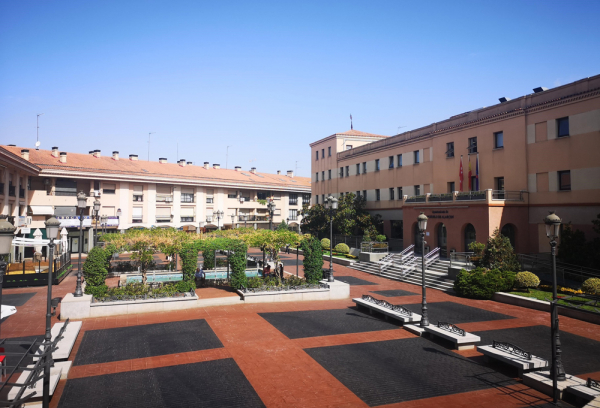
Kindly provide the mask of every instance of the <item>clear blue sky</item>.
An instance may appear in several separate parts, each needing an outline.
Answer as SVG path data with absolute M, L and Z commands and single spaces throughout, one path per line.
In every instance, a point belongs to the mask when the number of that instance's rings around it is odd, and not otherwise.
M 309 142 L 350 128 L 349 114 L 353 114 L 355 129 L 386 135 L 417 128 L 469 110 L 497 103 L 498 96 L 519 97 L 539 86 L 553 87 L 600 73 L 600 1 L 475 1 L 471 2 L 347 1 L 243 1 L 51 1 L 1 0 L 0 5 L 0 142 L 34 147 L 36 136 L 36 114 L 40 112 L 40 137 L 42 149 L 57 145 L 62 151 L 83 152 L 98 148 L 108 155 L 113 150 L 146 158 L 148 133 L 153 131 L 150 155 L 152 161 L 164 156 L 173 162 L 178 157 L 199 163 L 207 161 L 225 166 L 226 146 L 230 144 L 229 167 L 239 165 L 269 172 L 294 169 L 297 160 L 299 175 L 310 176 Z

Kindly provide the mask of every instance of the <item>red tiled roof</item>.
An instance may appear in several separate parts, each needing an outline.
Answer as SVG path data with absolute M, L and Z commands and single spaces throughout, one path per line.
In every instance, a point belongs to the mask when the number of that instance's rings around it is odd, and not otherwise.
M 263 173 L 253 174 L 246 170 L 238 171 L 231 169 L 215 169 L 211 166 L 208 170 L 199 165 L 191 165 L 181 166 L 176 163 L 163 163 L 142 160 L 134 161 L 126 157 L 115 161 L 111 155 L 97 158 L 90 154 L 67 153 L 67 163 L 61 163 L 59 158 L 53 157 L 51 150 L 40 150 L 30 149 L 29 162 L 39 166 L 42 170 L 42 174 L 46 171 L 59 170 L 66 171 L 114 174 L 121 176 L 125 175 L 182 179 L 190 179 L 196 181 L 203 181 L 248 184 L 261 184 L 291 188 L 310 188 L 310 178 L 295 176 L 291 178 L 284 174 L 280 175 Z M 11 146 L 0 146 L 3 149 L 16 156 L 21 157 L 21 147 Z
M 352 129 L 345 132 L 337 133 L 334 135 L 342 135 L 353 136 L 368 137 L 385 138 L 390 136 L 379 135 L 355 130 Z

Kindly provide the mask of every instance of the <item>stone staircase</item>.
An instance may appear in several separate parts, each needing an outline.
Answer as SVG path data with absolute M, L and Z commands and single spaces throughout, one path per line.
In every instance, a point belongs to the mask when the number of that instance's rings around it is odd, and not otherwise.
M 387 266 L 380 274 L 380 267 L 378 263 L 372 262 L 359 262 L 347 267 L 353 269 L 394 280 L 400 281 L 416 285 L 421 286 L 422 282 L 421 263 L 421 257 L 418 257 L 415 267 L 406 272 L 406 270 L 394 265 Z M 448 278 L 448 271 L 449 261 L 439 259 L 426 267 L 425 281 L 428 288 L 436 289 L 447 292 L 453 292 L 453 287 L 454 281 Z

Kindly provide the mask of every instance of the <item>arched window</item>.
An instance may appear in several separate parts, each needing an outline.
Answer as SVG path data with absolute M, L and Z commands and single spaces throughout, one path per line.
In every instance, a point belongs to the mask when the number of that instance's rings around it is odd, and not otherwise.
M 476 231 L 473 225 L 471 224 L 467 224 L 464 231 L 465 251 L 469 251 L 469 244 L 476 241 Z
M 501 231 L 501 235 L 505 236 L 505 237 L 509 238 L 511 244 L 514 250 L 516 248 L 515 243 L 515 228 L 513 224 L 506 224 L 502 227 Z

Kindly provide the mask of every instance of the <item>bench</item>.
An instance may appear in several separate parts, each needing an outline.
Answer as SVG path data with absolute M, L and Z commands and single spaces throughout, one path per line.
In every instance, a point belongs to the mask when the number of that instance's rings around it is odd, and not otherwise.
M 477 350 L 485 356 L 488 361 L 491 359 L 499 361 L 503 363 L 517 367 L 519 373 L 519 377 L 522 377 L 524 372 L 535 370 L 540 370 L 549 366 L 549 362 L 543 358 L 535 356 L 510 343 L 494 341 L 492 345 L 481 346 L 477 346 Z
M 27 395 L 33 392 L 37 393 L 27 402 L 28 405 L 37 400 L 41 400 L 43 396 L 43 378 L 41 378 L 33 384 L 33 387 L 28 387 L 23 395 Z M 50 394 L 51 396 L 54 392 L 62 375 L 62 367 L 56 366 L 51 368 L 50 375 Z M 8 396 L 8 400 L 13 400 L 16 398 L 19 390 L 24 387 L 18 386 L 13 386 L 9 391 Z M 32 372 L 29 370 L 25 370 L 20 375 L 15 384 L 23 384 L 26 382 L 28 375 Z M 35 365 L 28 365 L 27 368 L 33 368 Z
M 586 381 L 579 385 L 571 385 L 566 388 L 564 392 L 574 395 L 577 399 L 582 400 L 588 402 L 600 397 L 600 381 L 597 381 L 589 377 Z
M 452 324 L 444 322 L 438 322 L 438 325 L 429 325 L 424 328 L 429 335 L 435 337 L 439 337 L 454 343 L 455 348 L 459 350 L 471 349 L 475 348 L 475 344 L 481 341 L 480 337 L 465 331 Z
M 401 321 L 403 323 L 413 323 L 421 321 L 421 316 L 401 306 L 397 305 L 393 305 L 386 301 L 376 299 L 369 295 L 363 295 L 363 298 L 354 298 L 353 301 L 358 306 L 368 308 L 371 314 L 375 311 L 385 315 L 386 319 L 391 318 Z
M 82 321 L 77 321 L 75 322 L 69 322 L 61 340 L 58 341 L 56 350 L 52 354 L 53 359 L 57 361 L 63 360 L 67 360 L 73 347 L 82 326 Z M 52 342 L 56 338 L 65 323 L 55 323 L 51 330 Z M 35 362 L 40 358 L 36 356 L 43 353 L 44 348 L 43 344 L 36 352 L 33 358 Z

